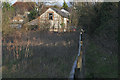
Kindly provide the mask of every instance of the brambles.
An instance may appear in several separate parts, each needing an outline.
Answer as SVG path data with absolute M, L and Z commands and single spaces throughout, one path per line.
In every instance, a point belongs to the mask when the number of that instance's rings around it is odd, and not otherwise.
M 15 37 L 14 35 L 14 40 L 13 41 L 9 41 L 7 44 L 7 47 L 6 47 L 9 52 L 9 54 L 13 54 L 14 60 L 16 59 L 20 59 L 22 55 L 22 58 L 24 54 L 24 57 L 28 57 L 32 55 L 32 53 L 29 48 L 30 46 L 30 40 L 27 40 L 27 44 L 26 45 L 22 45 L 22 43 L 24 43 L 22 39 L 22 33 L 17 31 Z M 5 40 L 4 39 L 4 41 L 5 41 Z
M 77 50 L 78 37 L 76 37 L 80 34 L 72 33 L 66 33 L 62 34 L 58 33 L 52 33 L 41 31 L 33 31 L 22 33 L 18 31 L 12 35 L 11 34 L 12 38 L 10 37 L 4 38 L 5 40 L 3 44 L 3 77 L 6 78 L 16 78 L 20 77 L 25 78 L 23 77 L 34 78 L 41 78 L 43 73 L 43 75 L 53 77 L 51 76 L 60 77 L 64 77 L 68 76 L 74 61 L 75 57 L 76 56 L 78 51 Z M 10 47 L 8 48 L 9 50 L 6 49 L 6 44 L 8 44 L 8 42 Z M 6 39 L 10 40 L 6 43 L 5 41 L 7 41 Z M 17 36 L 20 35 L 19 37 Z M 16 39 L 15 37 L 16 35 Z M 13 52 L 14 50 L 14 54 Z M 15 60 L 14 58 L 15 56 Z M 52 71 L 52 75 L 51 73 Z

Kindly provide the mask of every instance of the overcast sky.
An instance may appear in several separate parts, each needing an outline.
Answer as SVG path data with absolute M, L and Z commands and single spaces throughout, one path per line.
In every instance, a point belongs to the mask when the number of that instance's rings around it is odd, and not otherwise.
M 58 0 L 60 1 L 56 3 L 59 5 L 62 5 L 64 1 L 64 0 Z M 10 0 L 11 2 L 10 3 L 14 4 L 17 0 Z M 67 3 L 69 7 L 70 4 L 68 0 L 65 0 Z M 51 0 L 53 1 L 55 0 Z M 36 1 L 37 1 L 38 0 L 36 0 Z

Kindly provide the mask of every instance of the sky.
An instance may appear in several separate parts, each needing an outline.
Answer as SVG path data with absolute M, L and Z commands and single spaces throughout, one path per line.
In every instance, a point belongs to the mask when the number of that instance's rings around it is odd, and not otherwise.
M 57 2 L 57 4 L 62 6 L 62 5 L 64 1 L 64 0 L 59 0 L 59 2 Z M 10 1 L 13 5 L 17 0 L 10 0 Z M 70 4 L 68 0 L 65 0 L 68 5 L 69 7 Z M 55 0 L 51 0 L 53 1 Z M 36 1 L 37 1 L 38 0 L 36 0 Z
M 11 0 L 11 3 L 13 4 L 18 0 Z

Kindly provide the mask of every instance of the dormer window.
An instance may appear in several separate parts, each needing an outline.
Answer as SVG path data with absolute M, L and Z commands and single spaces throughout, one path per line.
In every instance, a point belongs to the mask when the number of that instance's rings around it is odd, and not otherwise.
M 49 13 L 49 20 L 53 20 L 53 13 Z

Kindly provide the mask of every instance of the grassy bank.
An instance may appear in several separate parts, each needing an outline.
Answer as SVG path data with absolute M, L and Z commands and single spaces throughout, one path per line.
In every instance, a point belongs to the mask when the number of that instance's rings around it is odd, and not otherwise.
M 41 32 L 37 31 L 39 32 L 32 32 L 28 33 L 28 35 L 30 42 L 29 50 L 30 50 L 27 54 L 25 51 L 23 51 L 27 49 L 22 49 L 23 50 L 19 53 L 19 57 L 18 59 L 13 57 L 14 55 L 13 51 L 11 51 L 7 50 L 7 43 L 8 42 L 4 41 L 3 46 L 3 78 L 66 78 L 68 77 L 70 72 L 72 68 L 73 63 L 77 55 L 78 51 L 78 45 L 79 33 L 75 32 L 67 33 L 57 33 Z M 21 45 L 25 48 L 26 39 L 22 37 L 27 37 L 23 34 L 21 39 L 22 39 L 23 44 L 19 39 L 19 43 L 17 44 L 21 43 Z M 9 37 L 9 41 L 12 40 L 14 40 L 14 38 Z M 33 41 L 33 37 L 35 38 Z M 29 56 L 25 56 L 25 54 L 27 55 Z
M 109 53 L 105 51 L 105 50 L 95 43 L 94 42 L 93 40 L 88 40 L 87 45 L 85 49 L 86 53 L 85 51 L 85 72 L 86 70 L 85 74 L 86 78 L 117 78 L 118 76 L 118 67 L 117 63 L 118 65 L 117 53 Z

